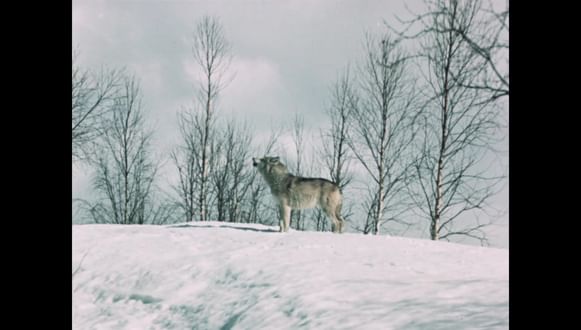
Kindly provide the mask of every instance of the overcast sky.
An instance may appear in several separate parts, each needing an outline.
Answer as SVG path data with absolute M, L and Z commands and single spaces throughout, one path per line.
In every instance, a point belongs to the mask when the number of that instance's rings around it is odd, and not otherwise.
M 257 132 L 267 132 L 274 122 L 291 122 L 295 113 L 302 114 L 310 129 L 317 130 L 325 119 L 324 110 L 328 103 L 330 86 L 348 63 L 354 64 L 361 58 L 364 33 L 368 31 L 375 33 L 384 31 L 384 20 L 394 21 L 394 15 L 405 16 L 404 0 L 362 0 L 358 1 L 336 0 L 299 1 L 233 0 L 192 0 L 188 1 L 130 0 L 73 0 L 73 45 L 80 53 L 78 64 L 91 70 L 102 66 L 125 67 L 140 79 L 144 107 L 156 130 L 156 148 L 166 152 L 177 140 L 177 111 L 191 103 L 194 96 L 194 81 L 192 75 L 195 69 L 191 53 L 191 39 L 197 22 L 204 14 L 219 18 L 223 26 L 225 36 L 231 44 L 233 59 L 230 68 L 235 77 L 221 95 L 219 110 L 222 114 L 248 120 Z M 508 215 L 491 232 L 493 246 L 506 247 L 508 243 Z M 85 172 L 74 166 L 73 191 L 74 197 L 84 197 L 89 181 Z M 503 193 L 493 199 L 499 209 L 508 210 L 507 188 Z M 421 11 L 420 1 L 405 1 L 413 11 Z M 507 157 L 503 156 L 504 164 L 508 166 Z M 505 1 L 497 1 L 502 7 Z

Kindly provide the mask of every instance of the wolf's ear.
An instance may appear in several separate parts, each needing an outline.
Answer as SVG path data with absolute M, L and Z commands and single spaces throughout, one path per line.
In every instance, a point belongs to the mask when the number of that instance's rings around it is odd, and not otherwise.
M 271 157 L 270 162 L 275 163 L 279 162 L 280 158 L 281 157 Z

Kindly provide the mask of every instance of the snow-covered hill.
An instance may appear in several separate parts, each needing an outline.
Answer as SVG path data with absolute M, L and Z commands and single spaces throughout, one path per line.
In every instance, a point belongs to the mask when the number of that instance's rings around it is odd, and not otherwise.
M 73 225 L 73 329 L 508 329 L 508 250 L 477 247 L 441 242 L 396 237 L 306 232 L 277 233 L 277 227 L 257 225 L 206 222 L 164 226 Z

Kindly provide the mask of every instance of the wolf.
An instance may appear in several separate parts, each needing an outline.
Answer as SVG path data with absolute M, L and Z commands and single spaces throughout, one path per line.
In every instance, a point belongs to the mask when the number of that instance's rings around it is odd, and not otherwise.
M 280 161 L 280 157 L 264 157 L 262 158 L 252 158 L 253 164 L 269 186 L 272 194 L 278 203 L 280 215 L 280 232 L 287 232 L 289 228 L 291 209 L 305 209 L 321 207 L 326 214 L 332 221 L 333 233 L 341 233 L 343 229 L 344 220 L 341 215 L 342 199 L 342 194 L 337 184 L 328 180 L 321 178 L 307 178 L 293 175 L 289 173 L 287 167 Z

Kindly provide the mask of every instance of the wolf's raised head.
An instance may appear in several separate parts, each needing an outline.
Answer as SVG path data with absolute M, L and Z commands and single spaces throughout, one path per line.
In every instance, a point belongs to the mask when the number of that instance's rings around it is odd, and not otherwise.
M 259 172 L 265 175 L 282 175 L 287 174 L 287 167 L 280 161 L 280 157 L 268 157 L 266 156 L 262 158 L 252 158 L 253 162 L 253 166 L 257 168 Z
M 254 167 L 258 167 L 259 171 L 261 169 L 265 169 L 268 167 L 274 166 L 280 162 L 280 157 L 266 157 L 266 156 L 262 158 L 252 158 Z

